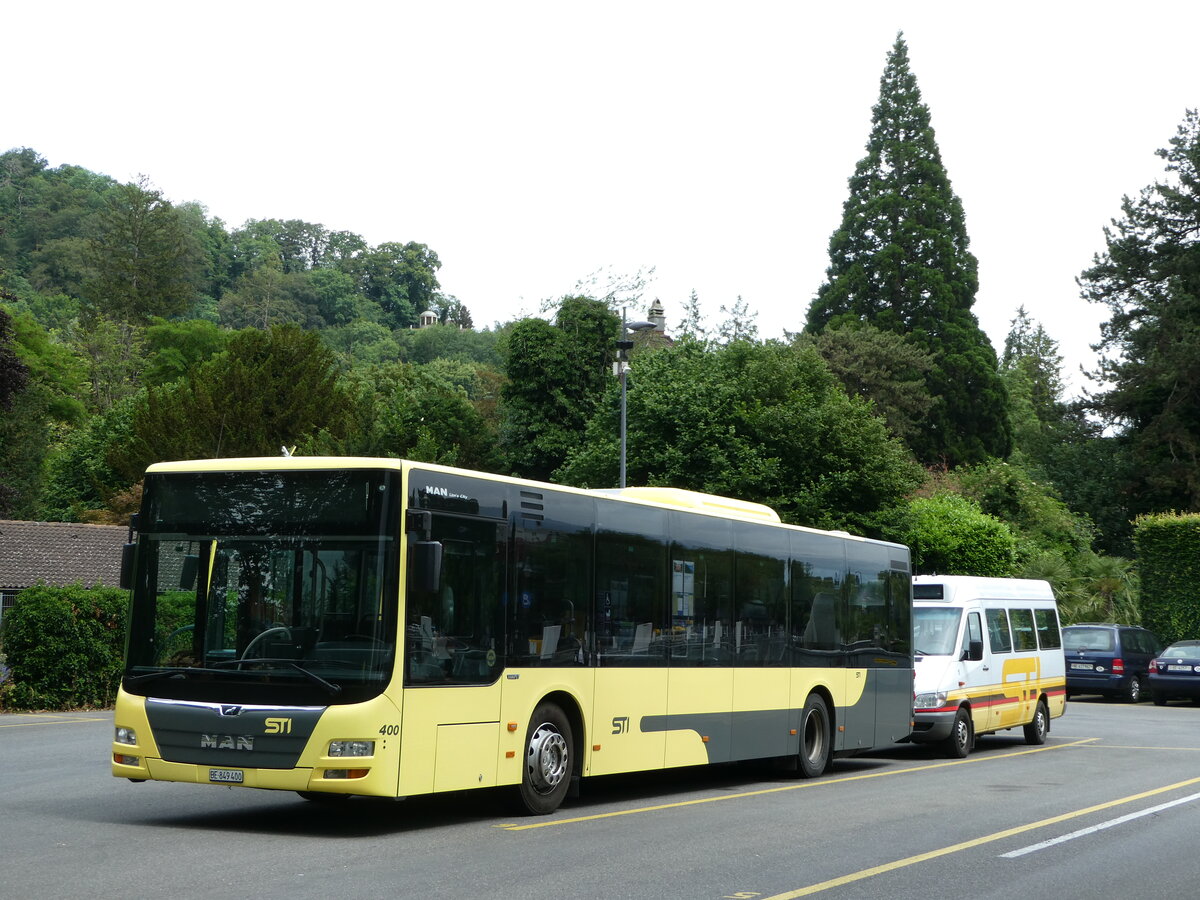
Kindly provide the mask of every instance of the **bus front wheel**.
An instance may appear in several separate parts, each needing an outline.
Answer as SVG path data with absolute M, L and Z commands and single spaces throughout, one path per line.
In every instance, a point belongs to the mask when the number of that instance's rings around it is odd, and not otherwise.
M 831 725 L 827 706 L 824 700 L 819 694 L 814 693 L 809 695 L 802 714 L 799 755 L 799 767 L 801 776 L 807 778 L 817 777 L 823 774 L 830 758 L 832 748 Z
M 559 807 L 570 787 L 573 761 L 572 731 L 569 721 L 561 708 L 552 703 L 542 703 L 534 711 L 527 733 L 521 784 L 519 788 L 519 798 L 524 811 L 533 815 L 549 814 Z

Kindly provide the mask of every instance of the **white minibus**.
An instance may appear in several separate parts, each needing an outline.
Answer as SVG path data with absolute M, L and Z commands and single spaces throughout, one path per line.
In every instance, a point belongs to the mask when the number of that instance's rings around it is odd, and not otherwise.
M 1039 580 L 957 576 L 921 575 L 913 577 L 914 677 L 914 728 L 910 741 L 941 744 L 950 757 L 963 758 L 969 754 L 977 736 L 1022 726 L 1027 744 L 1044 744 L 1052 719 L 1064 714 L 1066 698 L 1065 667 L 1057 605 L 1049 583 Z

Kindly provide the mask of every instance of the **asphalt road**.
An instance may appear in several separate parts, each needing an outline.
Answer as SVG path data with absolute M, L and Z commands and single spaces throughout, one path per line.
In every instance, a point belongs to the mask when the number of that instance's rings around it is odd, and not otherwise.
M 1027 747 L 1019 731 L 981 740 L 968 760 L 950 761 L 925 748 L 902 745 L 873 756 L 836 762 L 825 777 L 809 782 L 748 766 L 601 779 L 585 783 L 583 796 L 545 818 L 513 818 L 499 792 L 475 792 L 397 802 L 354 799 L 332 809 L 286 794 L 216 786 L 123 782 L 108 775 L 112 713 L 0 715 L 0 898 L 260 897 L 676 898 L 913 898 L 964 896 L 975 898 L 1195 897 L 1200 883 L 1200 707 L 1136 705 L 1074 699 L 1042 748 Z

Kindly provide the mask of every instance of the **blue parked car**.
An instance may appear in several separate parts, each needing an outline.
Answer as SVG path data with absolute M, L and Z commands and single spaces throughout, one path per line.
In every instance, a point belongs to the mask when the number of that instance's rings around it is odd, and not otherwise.
M 1185 640 L 1174 642 L 1162 651 L 1152 663 L 1149 680 L 1154 705 L 1163 706 L 1170 699 L 1177 697 L 1189 698 L 1194 703 L 1200 703 L 1200 640 Z
M 1079 694 L 1096 694 L 1123 699 L 1133 703 L 1139 702 L 1147 687 L 1151 661 L 1158 653 L 1162 645 L 1152 632 L 1137 626 L 1100 623 L 1088 623 L 1062 627 L 1062 635 L 1066 666 L 1066 684 L 1068 696 Z

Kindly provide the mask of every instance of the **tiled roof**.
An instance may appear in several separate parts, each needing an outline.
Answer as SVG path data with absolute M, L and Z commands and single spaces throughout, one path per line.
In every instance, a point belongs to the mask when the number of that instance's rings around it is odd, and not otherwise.
M 98 585 L 115 587 L 119 585 L 121 549 L 127 538 L 128 529 L 122 526 L 0 520 L 0 589 L 25 588 L 41 582 L 51 585 L 67 585 L 79 583 L 87 587 Z

